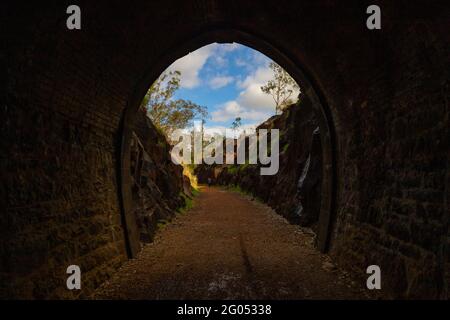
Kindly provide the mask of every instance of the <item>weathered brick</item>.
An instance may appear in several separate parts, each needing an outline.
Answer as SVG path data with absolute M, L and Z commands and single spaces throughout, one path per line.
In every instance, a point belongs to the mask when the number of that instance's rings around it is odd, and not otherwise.
M 331 125 L 336 159 L 336 216 L 332 222 L 331 252 L 342 265 L 363 274 L 368 263 L 378 263 L 387 270 L 385 296 L 402 297 L 445 297 L 449 285 L 448 166 L 449 61 L 447 4 L 439 2 L 410 2 L 378 1 L 383 11 L 382 30 L 368 31 L 364 25 L 365 6 L 354 2 L 348 5 L 332 0 L 279 2 L 275 1 L 232 1 L 200 0 L 195 2 L 163 1 L 138 1 L 131 6 L 100 0 L 79 2 L 84 11 L 82 31 L 68 31 L 65 26 L 66 4 L 58 1 L 47 5 L 10 1 L 0 13 L 0 36 L 3 50 L 0 56 L 0 104 L 1 195 L 0 234 L 2 242 L 0 256 L 0 297 L 57 297 L 74 298 L 88 294 L 126 259 L 124 234 L 121 219 L 120 188 L 117 171 L 120 164 L 121 121 L 125 110 L 133 107 L 131 97 L 136 92 L 144 92 L 153 79 L 147 72 L 160 72 L 176 58 L 212 41 L 228 41 L 247 42 L 282 63 L 282 57 L 290 57 L 293 65 L 302 65 L 322 100 Z M 67 292 L 63 286 L 66 264 L 75 262 L 83 258 L 90 269 L 82 294 Z M 219 25 L 247 32 L 250 36 L 242 38 L 238 33 L 222 29 L 205 41 L 197 39 L 203 30 L 216 30 Z M 58 243 L 69 246 L 67 255 L 51 264 L 43 257 L 54 257 L 62 251 Z M 102 216 L 109 224 L 91 223 L 89 217 Z M 90 249 L 89 243 L 97 232 L 101 241 Z M 427 255 L 418 256 L 413 247 L 415 243 Z M 405 219 L 411 219 L 409 235 Z M 180 45 L 195 38 L 187 48 Z M 262 35 L 267 45 L 253 35 Z

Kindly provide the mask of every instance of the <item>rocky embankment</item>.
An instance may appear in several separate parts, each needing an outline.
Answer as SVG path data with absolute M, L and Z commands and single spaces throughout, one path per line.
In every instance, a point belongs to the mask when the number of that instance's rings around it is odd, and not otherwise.
M 137 116 L 135 124 L 131 147 L 131 166 L 130 171 L 133 183 L 132 187 L 134 210 L 140 232 L 140 238 L 143 243 L 152 241 L 158 222 L 162 220 L 166 221 L 171 219 L 175 214 L 178 209 L 185 206 L 186 197 L 192 197 L 191 188 L 189 178 L 183 175 L 183 167 L 172 162 L 170 156 L 170 147 L 164 135 L 157 129 L 146 115 L 145 110 L 140 110 Z
M 202 165 L 197 167 L 195 171 L 200 183 L 206 183 L 209 176 L 215 184 L 236 186 L 262 200 L 291 222 L 315 229 L 319 216 L 321 197 L 322 165 L 322 153 L 319 126 L 311 104 L 304 96 L 301 102 L 290 106 L 280 115 L 274 116 L 258 126 L 257 129 L 280 129 L 280 165 L 278 173 L 272 176 L 260 176 L 260 164 L 252 165 L 247 164 L 241 165 Z

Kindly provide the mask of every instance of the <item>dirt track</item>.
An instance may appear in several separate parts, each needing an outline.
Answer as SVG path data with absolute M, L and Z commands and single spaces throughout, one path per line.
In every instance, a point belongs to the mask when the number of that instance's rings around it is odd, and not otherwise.
M 305 230 L 290 224 L 266 206 L 245 196 L 217 188 L 204 187 L 200 195 L 196 198 L 194 207 L 188 212 L 179 216 L 159 232 L 154 242 L 144 248 L 137 259 L 130 260 L 116 274 L 113 278 L 98 289 L 93 298 L 111 299 L 357 299 L 366 298 L 367 289 L 362 288 L 365 284 L 351 281 L 347 275 L 336 268 L 327 256 L 320 254 L 312 245 L 314 236 Z

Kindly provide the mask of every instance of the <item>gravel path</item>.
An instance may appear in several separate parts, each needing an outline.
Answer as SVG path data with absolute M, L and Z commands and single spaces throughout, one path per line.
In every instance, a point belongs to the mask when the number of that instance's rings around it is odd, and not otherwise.
M 240 194 L 217 188 L 203 187 L 202 192 L 195 200 L 193 209 L 179 216 L 158 232 L 154 242 L 144 247 L 138 258 L 126 262 L 111 279 L 102 285 L 91 298 L 102 299 L 357 299 L 366 298 L 367 289 L 364 290 L 365 283 L 351 281 L 348 275 L 337 268 L 327 256 L 319 253 L 313 246 L 313 234 L 297 226 L 292 225 L 265 205 Z

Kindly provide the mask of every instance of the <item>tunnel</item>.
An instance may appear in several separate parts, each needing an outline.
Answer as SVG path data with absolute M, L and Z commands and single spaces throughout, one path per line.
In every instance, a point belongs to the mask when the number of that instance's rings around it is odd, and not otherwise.
M 449 182 L 449 69 L 448 21 L 443 3 L 377 1 L 383 12 L 381 30 L 369 30 L 366 26 L 368 1 L 350 1 L 343 5 L 334 0 L 305 1 L 241 1 L 198 0 L 194 1 L 138 1 L 128 5 L 115 1 L 77 1 L 81 11 L 81 30 L 68 30 L 66 25 L 68 1 L 40 4 L 8 1 L 0 13 L 2 48 L 0 53 L 1 89 L 2 211 L 0 221 L 0 298 L 46 299 L 87 296 L 114 273 L 127 259 L 136 257 L 141 248 L 135 219 L 131 213 L 132 195 L 129 171 L 132 130 L 139 105 L 149 86 L 173 61 L 207 44 L 237 42 L 258 50 L 275 60 L 296 79 L 320 116 L 321 142 L 324 147 L 322 193 L 316 250 L 328 253 L 344 268 L 365 277 L 367 266 L 375 264 L 383 270 L 383 288 L 389 298 L 417 298 L 448 299 L 450 273 L 448 188 Z M 66 267 L 74 263 L 83 269 L 83 293 L 65 290 Z

